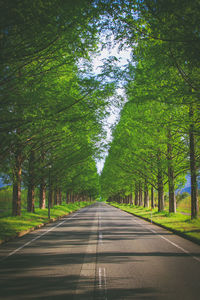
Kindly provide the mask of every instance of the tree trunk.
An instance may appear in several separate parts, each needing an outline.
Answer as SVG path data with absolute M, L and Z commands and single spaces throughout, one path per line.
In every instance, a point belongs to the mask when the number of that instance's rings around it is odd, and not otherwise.
M 143 204 L 142 190 L 142 187 L 140 182 L 139 185 L 139 206 L 142 206 Z
M 144 207 L 149 207 L 149 197 L 148 188 L 147 181 L 145 178 L 144 191 Z
M 71 202 L 74 203 L 74 193 L 72 191 L 71 196 Z
M 45 155 L 43 149 L 41 152 L 40 167 L 41 165 L 40 170 L 41 174 L 40 179 L 40 186 L 39 203 L 39 208 L 41 209 L 45 209 L 46 205 L 46 186 L 44 170 L 44 165 Z
M 28 188 L 28 193 L 27 198 L 28 202 L 27 209 L 28 212 L 33 212 L 34 214 L 35 210 L 35 204 L 34 206 L 35 198 L 35 192 L 34 187 L 33 185 L 29 185 Z
M 69 194 L 70 193 L 66 192 L 66 203 L 69 203 Z
M 158 170 L 157 177 L 158 193 L 158 211 L 160 212 L 164 211 L 164 192 L 163 179 L 163 175 L 161 165 L 161 153 L 160 149 L 158 149 L 157 158 Z
M 53 192 L 51 183 L 50 182 L 49 187 L 48 200 L 48 204 L 51 209 L 53 206 Z
M 132 206 L 133 204 L 133 195 L 131 191 L 131 194 L 129 196 L 129 202 Z
M 138 206 L 139 204 L 139 200 L 138 189 L 138 185 L 139 184 L 135 183 L 135 197 L 134 202 L 135 206 Z
M 126 198 L 127 198 L 127 204 L 131 203 L 130 202 L 130 198 L 128 194 Z
M 151 187 L 151 208 L 154 209 L 155 208 L 154 195 L 154 189 L 155 188 Z
M 60 206 L 62 203 L 62 192 L 60 187 L 58 190 L 58 202 Z
M 54 189 L 54 205 L 57 205 L 58 203 L 58 190 L 56 186 Z
M 46 187 L 44 178 L 41 178 L 40 191 L 39 201 L 39 205 L 40 209 L 45 209 L 46 203 Z
M 19 148 L 16 152 L 14 157 L 15 159 L 13 171 L 13 185 L 12 204 L 12 215 L 15 216 L 20 216 L 21 214 L 21 183 L 22 165 L 22 154 L 20 149 Z
M 176 200 L 174 186 L 174 174 L 173 167 L 168 167 L 168 178 L 169 194 L 169 212 L 177 213 L 176 212 Z
M 168 168 L 168 178 L 169 196 L 169 212 L 176 212 L 176 199 L 175 195 L 174 180 L 174 170 L 172 156 L 172 152 L 171 137 L 171 133 L 169 129 L 168 132 L 168 139 L 167 150 Z
M 160 212 L 164 211 L 164 188 L 162 179 L 162 175 L 161 177 L 159 173 L 158 178 L 158 211 Z
M 191 183 L 191 218 L 197 218 L 198 216 L 198 203 L 197 184 L 197 173 L 196 160 L 195 145 L 195 141 L 194 126 L 193 117 L 194 113 L 192 104 L 191 103 L 189 115 L 190 117 L 190 126 L 189 131 L 190 151 L 190 163 Z
M 35 212 L 34 204 L 35 200 L 35 194 L 34 171 L 34 151 L 31 151 L 30 153 L 29 162 L 28 179 L 28 186 L 27 203 L 27 211 L 30 212 Z

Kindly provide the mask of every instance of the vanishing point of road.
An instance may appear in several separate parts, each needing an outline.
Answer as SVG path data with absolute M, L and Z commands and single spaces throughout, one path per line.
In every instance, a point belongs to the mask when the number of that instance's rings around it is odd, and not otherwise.
M 185 300 L 200 299 L 200 246 L 195 244 L 159 227 L 103 203 L 96 203 L 33 232 L 21 238 L 16 239 L 0 246 L 0 299 L 11 300 L 33 299 L 38 300 L 63 299 L 67 300 L 82 299 L 86 300 L 99 299 L 105 300 L 116 299 L 143 299 L 150 300 L 156 299 Z

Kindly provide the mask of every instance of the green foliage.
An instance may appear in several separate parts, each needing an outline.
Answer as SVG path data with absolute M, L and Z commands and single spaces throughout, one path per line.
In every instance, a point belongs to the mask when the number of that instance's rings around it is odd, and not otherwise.
M 51 0 L 47 1 L 13 1 L 1 2 L 0 7 L 1 22 L 0 27 L 1 52 L 0 57 L 1 119 L 0 124 L 1 158 L 0 171 L 11 182 L 19 187 L 21 170 L 23 183 L 28 189 L 38 187 L 43 183 L 48 188 L 61 189 L 65 192 L 84 194 L 89 197 L 96 197 L 100 189 L 95 162 L 101 155 L 105 133 L 103 121 L 108 112 L 110 99 L 121 78 L 126 91 L 127 102 L 122 111 L 119 123 L 113 131 L 113 138 L 100 180 L 102 195 L 106 199 L 115 195 L 126 196 L 135 191 L 137 186 L 157 189 L 160 200 L 161 191 L 173 180 L 173 189 L 181 183 L 184 175 L 190 168 L 189 154 L 190 146 L 189 131 L 195 134 L 195 157 L 198 170 L 200 153 L 199 99 L 199 81 L 200 77 L 198 55 L 200 46 L 199 33 L 199 2 L 183 0 L 151 1 L 129 1 L 123 0 L 115 2 L 109 0 L 95 1 L 86 0 L 70 1 Z M 132 48 L 132 60 L 123 71 L 116 67 L 116 60 L 115 56 L 106 58 L 102 72 L 98 77 L 91 74 L 90 56 L 97 48 L 100 30 L 107 38 L 113 34 L 115 42 L 120 42 L 122 49 L 126 44 Z M 170 178 L 169 169 L 173 174 Z M 117 96 L 114 101 L 118 102 Z
M 199 13 L 195 11 L 199 5 L 196 0 L 192 4 L 187 1 L 181 2 L 182 10 L 179 2 L 169 1 L 152 2 L 147 0 L 128 3 L 123 1 L 118 18 L 115 14 L 117 10 L 113 11 L 118 25 L 115 35 L 116 39 L 127 42 L 133 50 L 132 59 L 126 72 L 126 95 L 128 100 L 121 113 L 120 120 L 113 133 L 113 139 L 101 178 L 103 195 L 107 198 L 117 195 L 123 196 L 140 186 L 144 189 L 144 182 L 158 190 L 159 198 L 163 191 L 163 186 L 168 183 L 169 193 L 181 184 L 185 175 L 191 168 L 191 153 L 189 132 L 193 132 L 195 136 L 195 153 L 197 168 L 199 169 L 199 106 L 198 102 L 199 84 L 199 64 L 196 60 L 197 48 L 199 52 L 199 36 L 198 21 Z M 186 21 L 193 17 L 192 23 Z M 191 108 L 194 114 L 191 116 Z M 164 187 L 165 193 L 168 188 Z
M 97 28 L 94 21 L 99 18 L 96 7 L 92 5 L 92 1 L 67 1 L 63 4 L 59 0 L 43 2 L 42 1 L 29 3 L 23 0 L 20 4 L 9 0 L 7 4 L 1 2 L 1 45 L 2 49 L 0 58 L 1 74 L 1 95 L 2 105 L 0 109 L 1 115 L 1 125 L 0 138 L 2 145 L 0 155 L 1 161 L 0 170 L 11 183 L 20 185 L 20 180 L 17 175 L 22 171 L 22 177 L 23 185 L 28 189 L 34 189 L 42 183 L 49 189 L 51 178 L 51 185 L 55 188 L 61 188 L 64 192 L 71 191 L 94 197 L 99 193 L 98 175 L 95 165 L 95 159 L 99 157 L 102 150 L 99 146 L 104 133 L 102 120 L 107 113 L 108 99 L 113 93 L 116 86 L 112 83 L 102 82 L 86 70 L 81 70 L 83 62 L 90 63 L 90 55 L 97 47 Z

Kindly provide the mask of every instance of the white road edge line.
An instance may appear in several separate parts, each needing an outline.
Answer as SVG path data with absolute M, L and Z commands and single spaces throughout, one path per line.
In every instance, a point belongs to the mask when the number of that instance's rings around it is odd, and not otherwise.
M 67 218 L 61 222 L 47 230 L 40 235 L 39 235 L 31 240 L 24 244 L 18 248 L 11 252 L 2 259 L 1 258 L 0 262 L 4 260 L 18 252 L 22 249 L 30 244 L 43 236 L 49 232 L 53 230 L 61 225 L 67 221 L 73 218 L 78 214 L 80 213 L 78 212 L 71 217 Z
M 188 251 L 175 243 L 171 241 L 165 237 L 160 234 L 159 234 L 155 231 L 152 229 L 150 229 L 152 232 L 158 234 L 161 238 L 165 240 L 169 243 L 177 248 L 183 252 L 187 254 L 197 261 L 200 262 L 200 259 L 199 258 L 194 256 Z
M 106 270 L 107 269 L 103 268 L 104 274 L 104 288 L 105 296 L 105 300 L 107 300 L 107 285 L 106 274 Z
M 101 268 L 99 268 L 99 280 L 98 285 L 101 290 L 102 287 L 102 277 Z
M 163 239 L 169 243 L 174 246 L 178 249 L 185 253 L 189 256 L 190 256 L 195 260 L 199 262 L 200 262 L 200 258 L 197 257 L 192 255 L 190 252 L 180 246 L 173 242 L 168 239 L 154 230 L 149 228 L 146 228 L 145 225 L 142 224 L 137 222 L 137 221 L 134 220 L 135 223 L 136 221 L 136 223 L 141 225 L 141 226 L 157 235 L 161 238 Z
M 99 232 L 99 238 L 98 236 L 99 242 L 101 245 L 103 242 L 103 236 L 101 232 Z
M 104 293 L 104 300 L 107 300 L 107 291 L 106 276 L 106 271 L 105 267 L 103 268 L 99 267 L 98 278 L 99 276 L 98 281 L 98 285 L 99 289 L 103 291 Z

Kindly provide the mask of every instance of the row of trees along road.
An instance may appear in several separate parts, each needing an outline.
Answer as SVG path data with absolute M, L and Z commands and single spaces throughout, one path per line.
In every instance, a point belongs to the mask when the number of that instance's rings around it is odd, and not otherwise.
M 67 192 L 67 200 L 95 198 L 99 192 L 98 177 L 95 160 L 101 154 L 100 145 L 104 132 L 102 128 L 102 120 L 106 113 L 107 99 L 113 92 L 113 85 L 100 82 L 92 76 L 87 77 L 84 71 L 84 66 L 89 59 L 89 54 L 97 48 L 96 27 L 91 24 L 96 18 L 96 10 L 91 1 L 60 1 L 56 0 L 48 1 L 24 1 L 1 1 L 0 13 L 1 25 L 0 40 L 1 44 L 0 65 L 0 82 L 1 112 L 0 129 L 1 149 L 0 156 L 2 176 L 13 184 L 13 208 L 11 213 L 15 216 L 21 214 L 21 184 L 27 188 L 27 208 L 28 212 L 34 212 L 34 193 L 36 187 L 40 188 L 40 208 L 45 208 L 45 194 L 47 186 L 50 204 L 52 201 L 52 194 L 54 194 L 56 203 L 61 196 L 61 192 Z
M 107 99 L 113 92 L 113 83 L 106 84 L 104 76 L 99 76 L 102 80 L 86 75 L 79 66 L 85 66 L 91 53 L 97 49 L 98 31 L 107 37 L 109 32 L 122 47 L 127 46 L 132 48 L 133 56 L 124 78 L 124 83 L 128 101 L 121 114 L 121 119 L 113 134 L 114 138 L 101 178 L 103 193 L 109 197 L 118 193 L 130 193 L 135 190 L 137 201 L 137 190 L 141 200 L 141 186 L 145 186 L 145 199 L 147 199 L 150 185 L 158 190 L 159 198 L 159 210 L 163 210 L 163 187 L 169 183 L 170 211 L 175 211 L 175 203 L 174 190 L 183 173 L 191 170 L 191 186 L 192 218 L 196 217 L 198 212 L 197 191 L 197 178 L 199 166 L 199 95 L 200 85 L 199 60 L 200 38 L 199 31 L 200 5 L 199 1 L 177 0 L 154 1 L 148 0 L 120 0 L 116 1 L 106 0 L 93 0 L 62 1 L 58 0 L 34 1 L 0 1 L 0 38 L 1 48 L 0 57 L 1 137 L 1 171 L 13 180 L 13 215 L 20 215 L 20 197 L 21 179 L 28 188 L 28 210 L 33 211 L 33 191 L 35 186 L 41 186 L 41 196 L 44 192 L 43 187 L 49 180 L 49 187 L 53 186 L 57 191 L 61 187 L 69 191 L 78 193 L 95 191 L 96 173 L 94 159 L 99 153 L 99 144 L 103 135 L 102 122 L 106 111 Z M 108 64 L 104 69 L 104 75 L 111 75 L 116 82 L 123 77 L 119 71 Z
M 189 170 L 191 175 L 191 217 L 195 218 L 198 214 L 197 179 L 200 166 L 200 127 L 199 118 L 200 106 L 199 102 L 200 82 L 199 61 L 200 39 L 198 23 L 200 16 L 200 1 L 147 1 L 124 2 L 124 7 L 118 18 L 113 14 L 120 30 L 114 32 L 116 39 L 127 42 L 133 50 L 133 55 L 127 71 L 125 87 L 127 98 L 127 102 L 122 110 L 119 123 L 113 131 L 113 138 L 101 177 L 102 190 L 105 197 L 111 200 L 130 201 L 131 197 L 127 196 L 135 192 L 135 205 L 142 205 L 142 191 L 144 191 L 144 206 L 149 206 L 149 192 L 151 189 L 151 204 L 154 208 L 153 190 L 158 190 L 158 210 L 162 211 L 164 207 L 164 189 L 168 184 L 169 206 L 169 212 L 176 212 L 175 190 L 185 175 Z

